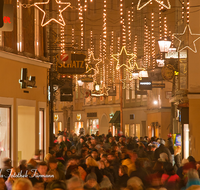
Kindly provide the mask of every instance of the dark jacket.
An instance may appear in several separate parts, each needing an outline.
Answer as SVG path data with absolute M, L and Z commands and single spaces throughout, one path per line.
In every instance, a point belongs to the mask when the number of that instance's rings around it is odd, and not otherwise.
M 168 148 L 166 147 L 162 144 L 155 150 L 154 157 L 155 155 L 155 160 L 157 161 L 159 157 L 160 159 L 160 154 L 162 153 L 166 153 L 168 156 L 170 162 L 172 163 L 172 156 Z
M 117 184 L 117 189 L 124 188 L 128 187 L 127 186 L 127 182 L 129 178 L 130 177 L 126 174 L 122 175 L 124 176 L 119 176 Z
M 86 173 L 88 174 L 92 172 L 94 172 L 96 174 L 97 178 L 97 183 L 100 183 L 101 182 L 103 178 L 103 174 L 102 173 L 99 169 L 99 168 L 95 166 L 91 166 L 86 169 Z

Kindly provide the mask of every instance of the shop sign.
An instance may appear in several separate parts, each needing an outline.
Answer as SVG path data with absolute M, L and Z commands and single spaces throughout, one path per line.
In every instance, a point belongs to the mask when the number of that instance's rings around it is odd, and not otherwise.
M 85 61 L 86 55 L 82 54 L 71 54 L 70 52 L 66 55 L 65 55 L 60 56 L 60 58 L 66 60 L 66 61 L 59 60 L 57 63 L 57 71 L 62 74 L 82 74 L 86 72 L 86 68 Z
M 88 82 L 93 82 L 93 78 L 91 77 L 85 76 L 87 77 L 82 77 L 81 80 L 83 82 L 90 83 Z
M 181 135 L 180 134 L 176 134 L 176 137 L 175 142 L 176 146 L 181 146 L 182 142 L 181 144 Z
M 139 89 L 142 90 L 152 90 L 152 81 L 149 79 L 142 79 L 144 80 L 140 80 L 139 83 Z
M 13 5 L 9 4 L 4 4 L 2 7 L 3 0 L 0 1 L 1 2 L 0 5 L 0 31 L 13 31 Z
M 165 88 L 165 83 L 154 83 L 153 85 L 152 83 L 152 88 Z
M 81 114 L 77 114 L 77 120 L 80 121 L 81 119 Z
M 116 86 L 112 87 L 114 86 L 108 86 L 109 91 L 108 92 L 108 96 L 116 96 Z
M 21 83 L 21 87 L 22 89 L 29 88 L 35 88 L 38 86 L 35 86 L 36 82 L 36 78 L 37 77 L 33 76 L 28 77 L 28 69 L 26 68 L 22 68 L 21 71 L 21 80 L 19 80 L 20 85 Z

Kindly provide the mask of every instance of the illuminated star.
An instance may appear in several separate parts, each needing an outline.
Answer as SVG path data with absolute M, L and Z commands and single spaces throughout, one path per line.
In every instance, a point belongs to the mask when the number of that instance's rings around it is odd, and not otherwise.
M 185 49 L 189 49 L 195 53 L 197 53 L 197 50 L 195 42 L 200 39 L 200 34 L 194 34 L 191 32 L 191 28 L 190 28 L 189 24 L 187 24 L 183 32 L 184 33 L 175 33 L 173 34 L 174 36 L 179 42 L 178 50 L 179 52 L 184 50 Z M 189 46 L 192 44 L 189 44 L 189 37 L 192 38 L 190 37 L 195 36 L 195 40 L 193 40 L 193 47 Z M 185 40 L 186 41 L 184 44 L 184 41 Z M 181 36 L 180 37 L 176 37 L 179 36 Z M 182 39 L 185 39 L 183 40 L 181 40 Z M 181 37 L 181 39 L 180 39 L 180 38 Z
M 171 9 L 171 5 L 169 1 L 170 0 L 166 0 L 167 4 L 163 3 L 163 0 L 148 0 L 146 3 L 146 0 L 140 0 L 138 1 L 137 10 L 141 10 L 142 9 L 153 1 L 157 2 L 158 3 L 162 6 L 166 8 L 167 9 Z
M 133 69 L 133 68 L 130 61 L 134 58 L 136 57 L 136 55 L 132 53 L 130 54 L 128 54 L 126 49 L 125 46 L 123 46 L 120 52 L 121 53 L 113 54 L 112 56 L 117 62 L 116 69 L 118 70 L 122 67 L 124 66 L 125 67 L 129 70 Z M 130 59 L 128 59 L 128 65 L 125 63 L 120 64 L 120 56 L 124 54 L 124 52 L 126 56 L 124 60 L 126 60 L 127 56 L 130 56 Z
M 91 74 L 89 73 L 93 71 L 92 70 L 94 71 L 94 75 L 98 74 L 99 72 L 98 66 L 99 64 L 102 60 L 100 59 L 95 59 L 94 54 L 95 53 L 91 52 L 88 59 L 85 59 L 86 63 L 86 72 L 84 73 L 89 74 Z
M 34 3 L 34 6 L 39 9 L 39 10 L 43 12 L 43 17 L 41 22 L 41 26 L 43 27 L 50 23 L 52 21 L 54 21 L 62 26 L 65 26 L 66 24 L 62 15 L 62 12 L 66 10 L 71 4 L 72 3 L 66 2 L 62 2 L 55 0 L 56 4 L 61 5 L 59 6 L 64 5 L 65 7 L 63 9 L 59 10 L 59 19 L 51 18 L 47 21 L 45 23 L 46 13 L 43 9 L 38 6 L 39 5 L 45 5 L 49 4 L 50 0 L 49 0 L 45 2 L 40 2 Z

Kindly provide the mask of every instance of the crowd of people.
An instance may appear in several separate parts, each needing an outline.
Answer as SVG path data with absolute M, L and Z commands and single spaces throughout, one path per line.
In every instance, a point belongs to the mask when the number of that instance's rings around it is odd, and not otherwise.
M 146 137 L 138 139 L 137 137 L 113 136 L 110 131 L 107 135 L 99 135 L 98 131 L 95 135 L 85 135 L 81 134 L 78 136 L 72 132 L 69 135 L 67 131 L 63 131 L 58 134 L 57 138 L 55 137 L 53 145 L 49 148 L 49 152 L 43 156 L 40 151 L 36 151 L 35 156 L 29 160 L 21 160 L 16 168 L 11 166 L 11 160 L 8 158 L 4 158 L 3 167 L 0 171 L 0 190 L 152 190 L 156 189 L 165 190 L 187 190 L 200 189 L 200 181 L 199 177 L 200 167 L 200 162 L 197 162 L 191 155 L 186 159 L 182 159 L 181 152 L 181 147 L 174 148 L 172 137 L 169 135 L 166 141 L 155 137 L 150 138 Z

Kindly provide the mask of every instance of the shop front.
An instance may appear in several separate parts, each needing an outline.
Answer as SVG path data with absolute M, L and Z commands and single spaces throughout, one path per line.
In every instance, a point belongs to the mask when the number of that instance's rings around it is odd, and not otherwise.
M 49 121 L 48 116 L 47 93 L 48 77 L 48 68 L 50 68 L 50 64 L 46 62 L 41 61 L 5 52 L 0 52 L 0 61 L 1 65 L 0 76 L 0 81 L 7 81 L 1 83 L 0 90 L 0 168 L 2 163 L 1 160 L 5 157 L 10 157 L 12 161 L 12 165 L 14 166 L 18 165 L 19 160 L 23 159 L 28 160 L 34 156 L 35 150 L 41 149 L 43 155 L 45 155 L 48 150 L 49 145 L 48 134 L 48 125 Z
M 87 120 L 88 125 L 89 135 L 96 134 L 97 131 L 99 131 L 99 119 L 95 118 L 96 119 L 88 119 L 88 122 Z
M 147 112 L 147 116 L 148 136 L 149 138 L 154 137 L 160 138 L 167 139 L 168 136 L 167 136 L 170 132 L 170 123 L 171 113 L 170 109 L 165 109 L 167 110 L 160 110 L 159 112 L 153 111 L 149 111 Z

